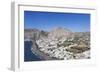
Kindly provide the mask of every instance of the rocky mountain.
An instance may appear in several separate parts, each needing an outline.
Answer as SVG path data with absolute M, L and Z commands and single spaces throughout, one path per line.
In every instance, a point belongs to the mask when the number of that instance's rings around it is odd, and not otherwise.
M 24 39 L 30 39 L 35 41 L 38 40 L 38 39 L 44 37 L 42 38 L 47 37 L 48 34 L 49 33 L 41 30 L 40 30 L 33 28 L 35 29 L 24 29 Z
M 33 42 L 32 51 L 35 49 L 35 50 L 37 49 L 41 52 L 47 55 L 52 58 L 63 59 L 79 59 L 84 58 L 82 59 L 86 58 L 84 59 L 90 58 L 90 32 L 72 32 L 71 30 L 60 27 L 56 27 L 58 28 L 55 28 L 48 32 L 46 31 L 35 29 L 25 29 L 24 32 L 24 39 L 27 40 L 25 39 L 29 39 Z
M 69 30 L 61 27 L 57 27 L 55 28 L 49 32 L 48 36 L 54 38 L 60 38 L 58 39 L 63 38 L 61 37 L 68 39 L 66 38 L 70 37 L 72 32 Z

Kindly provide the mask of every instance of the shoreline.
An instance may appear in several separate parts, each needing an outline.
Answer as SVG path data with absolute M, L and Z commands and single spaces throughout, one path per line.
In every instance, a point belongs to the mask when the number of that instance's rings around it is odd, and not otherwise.
M 60 60 L 56 58 L 53 58 L 45 54 L 37 49 L 35 49 L 31 48 L 32 53 L 39 57 L 41 60 Z

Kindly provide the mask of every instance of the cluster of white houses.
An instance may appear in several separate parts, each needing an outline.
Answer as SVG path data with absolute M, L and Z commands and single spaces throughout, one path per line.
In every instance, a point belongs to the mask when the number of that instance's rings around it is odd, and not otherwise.
M 74 44 L 67 46 L 65 46 L 61 45 L 63 46 L 58 46 L 58 44 L 61 44 L 66 40 L 62 39 L 64 40 L 60 39 L 59 40 L 56 38 L 53 39 L 49 38 L 42 38 L 36 41 L 36 42 L 39 47 L 39 50 L 43 52 L 51 57 L 55 57 L 55 58 L 67 60 L 65 59 L 69 60 L 67 59 L 85 59 L 90 58 L 90 50 L 85 51 L 80 53 L 76 53 L 76 54 L 72 52 L 66 50 L 70 50 L 70 47 L 73 46 L 77 45 L 78 44 Z

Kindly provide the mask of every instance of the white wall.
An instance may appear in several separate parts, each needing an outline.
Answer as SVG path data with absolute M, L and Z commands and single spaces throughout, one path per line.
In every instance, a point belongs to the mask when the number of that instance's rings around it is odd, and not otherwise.
M 0 3 L 0 73 L 7 73 L 5 72 L 9 73 L 13 72 L 8 69 L 9 67 L 10 69 L 10 60 L 11 56 L 10 58 L 11 48 L 10 50 L 11 46 L 11 37 L 10 39 L 11 35 L 11 13 L 10 15 L 11 11 L 11 0 L 1 0 Z M 100 29 L 99 30 L 100 26 L 100 20 L 99 22 L 100 16 L 100 6 L 99 2 L 100 4 L 99 0 L 98 1 L 94 0 L 32 0 L 35 2 L 33 3 L 38 3 L 38 4 L 42 3 L 51 4 L 49 3 L 54 4 L 60 4 L 58 3 L 67 4 L 81 5 L 96 6 L 98 8 L 97 13 L 98 13 L 97 17 L 98 23 L 97 21 L 98 26 L 96 35 L 97 34 L 98 34 L 98 38 L 96 38 L 97 42 L 96 40 L 97 44 L 96 44 L 99 48 L 99 43 L 100 37 L 99 39 L 100 35 L 99 33 Z M 72 67 L 74 68 L 68 67 L 70 68 L 63 68 L 59 69 L 55 68 L 56 69 L 41 70 L 35 71 L 37 70 L 33 71 L 29 71 L 30 73 L 34 72 L 41 73 L 53 73 L 51 72 L 60 73 L 66 73 L 68 72 L 73 73 L 77 72 L 78 73 L 82 72 L 80 73 L 97 73 L 99 72 L 100 65 L 100 63 L 97 64 L 99 65 L 99 67 L 91 67 L 93 66 L 89 67 L 88 66 L 86 67 L 79 67 L 81 68 L 77 67 L 79 68 Z M 100 57 L 100 49 L 98 49 L 98 57 Z M 99 63 L 100 59 L 100 58 L 98 58 L 98 61 Z M 25 73 L 25 71 L 23 72 Z M 28 72 L 27 70 L 26 72 Z

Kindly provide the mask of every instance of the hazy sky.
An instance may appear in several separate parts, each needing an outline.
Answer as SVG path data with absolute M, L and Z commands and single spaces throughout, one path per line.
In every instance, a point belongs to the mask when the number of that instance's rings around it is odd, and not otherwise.
M 24 27 L 27 28 L 36 28 L 41 30 L 45 30 L 48 31 L 56 27 L 63 27 L 71 30 L 72 31 L 81 32 L 86 31 L 90 31 L 90 14 L 86 14 L 74 13 L 65 13 L 51 12 L 38 12 L 34 11 L 36 12 L 32 11 L 24 11 Z

